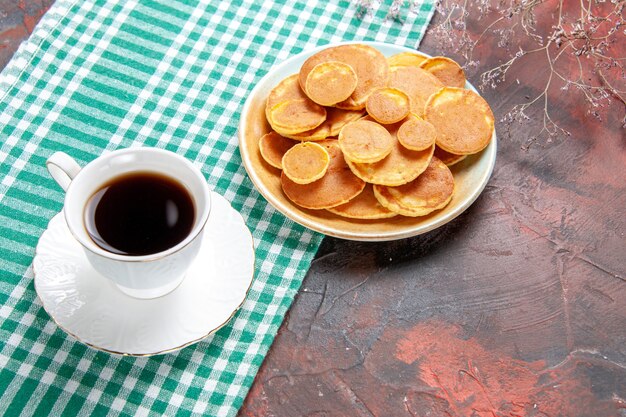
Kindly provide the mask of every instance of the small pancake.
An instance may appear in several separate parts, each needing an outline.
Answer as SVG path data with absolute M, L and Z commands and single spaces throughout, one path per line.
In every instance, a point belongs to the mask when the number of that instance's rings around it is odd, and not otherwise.
M 453 154 L 462 155 L 477 153 L 486 147 L 491 140 L 494 129 L 494 116 L 487 102 L 474 91 L 451 87 L 445 87 L 429 99 L 425 108 L 425 120 L 434 125 L 438 133 L 436 144 L 444 150 Z
M 397 139 L 397 132 L 399 124 L 385 126 L 387 127 L 393 139 L 393 146 L 389 155 L 379 162 L 371 163 L 355 163 L 346 159 L 346 162 L 352 171 L 356 176 L 369 183 L 393 186 L 398 186 L 410 182 L 420 175 L 427 168 L 434 151 L 434 145 L 422 151 L 411 151 L 402 146 Z
M 360 110 L 356 111 L 339 109 L 334 107 L 326 107 L 327 115 L 326 121 L 315 129 L 308 131 L 292 135 L 290 134 L 285 134 L 284 136 L 294 140 L 305 141 L 320 141 L 332 136 L 337 136 L 342 128 L 348 123 L 357 120 L 363 116 L 364 111 Z
M 444 86 L 442 82 L 433 75 L 423 69 L 412 66 L 405 66 L 401 67 L 393 67 L 390 71 L 388 86 L 404 91 L 408 95 L 411 102 L 411 112 L 421 117 L 424 113 L 424 106 L 430 96 L 438 91 Z
M 397 215 L 396 213 L 389 210 L 380 204 L 373 192 L 372 184 L 367 184 L 364 190 L 357 196 L 346 203 L 327 210 L 338 215 L 349 218 L 360 219 L 380 219 L 393 217 Z
M 364 108 L 366 100 L 369 95 L 375 89 L 386 85 L 388 77 L 388 67 L 387 60 L 381 52 L 371 46 L 360 44 L 348 44 L 325 49 L 313 55 L 306 60 L 302 66 L 299 73 L 299 82 L 302 89 L 306 88 L 306 81 L 309 74 L 314 67 L 321 63 L 331 61 L 338 61 L 347 64 L 353 69 L 357 76 L 357 85 L 354 91 L 348 99 L 336 104 L 336 107 L 351 110 L 359 110 Z
M 405 148 L 416 151 L 420 151 L 428 148 L 434 144 L 437 136 L 436 130 L 432 124 L 413 114 L 410 114 L 401 124 L 397 134 L 398 140 Z
M 349 98 L 354 91 L 357 85 L 357 76 L 351 66 L 342 62 L 336 61 L 328 61 L 319 64 L 312 68 L 307 77 L 305 83 L 305 92 L 309 98 L 318 104 L 325 106 L 332 106 Z
M 308 99 L 294 99 L 285 101 L 277 104 L 269 109 L 268 117 L 268 121 L 274 130 L 281 134 L 295 134 L 307 131 L 315 128 L 325 122 L 326 118 L 326 111 L 324 107 L 320 106 L 307 98 Z
M 329 136 L 337 136 L 340 132 L 343 127 L 349 123 L 357 120 L 361 118 L 365 114 L 365 110 L 347 110 L 331 107 L 327 108 L 327 119 L 326 123 L 330 129 Z
M 435 148 L 434 155 L 449 167 L 461 161 L 467 157 L 467 155 L 459 155 L 450 153 L 444 150 L 437 146 Z
M 411 66 L 420 67 L 418 66 L 428 58 L 417 53 L 409 52 L 401 52 L 403 53 L 396 54 L 387 58 L 388 63 L 390 67 L 403 66 Z
M 309 184 L 323 177 L 329 167 L 330 161 L 330 157 L 325 147 L 313 142 L 303 142 L 292 147 L 284 154 L 282 161 L 283 173 L 292 181 L 298 184 Z
M 325 139 L 330 136 L 330 128 L 326 121 L 319 126 L 314 129 L 300 133 L 292 134 L 287 133 L 282 135 L 293 140 L 304 141 L 320 141 Z M 325 109 L 330 109 L 329 107 Z
M 348 124 L 340 132 L 338 142 L 345 158 L 350 161 L 362 163 L 373 163 L 381 160 L 387 156 L 392 150 L 394 140 L 386 128 L 372 120 L 361 119 Z
M 448 167 L 438 159 L 433 157 L 428 167 L 421 175 L 411 182 L 401 186 L 395 187 L 390 187 L 374 185 L 374 194 L 378 201 L 386 208 L 401 215 L 414 217 L 427 215 L 435 210 L 445 207 L 450 201 L 454 192 L 454 179 Z
M 353 174 L 346 164 L 345 160 L 336 140 L 326 140 L 318 143 L 325 147 L 330 157 L 330 163 L 326 173 L 322 178 L 310 184 L 303 185 L 294 183 L 283 172 L 281 176 L 281 183 L 283 191 L 288 198 L 295 204 L 305 208 L 314 209 L 325 209 L 334 207 L 346 203 L 362 192 L 366 183 Z
M 437 77 L 444 85 L 451 87 L 465 88 L 466 78 L 464 72 L 460 65 L 455 61 L 446 57 L 438 56 L 426 59 L 423 63 L 420 64 L 420 67 Z
M 259 140 L 259 150 L 264 160 L 270 165 L 278 169 L 282 169 L 282 158 L 287 151 L 297 143 L 292 140 L 284 137 L 273 131 L 262 136 Z
M 302 100 L 309 101 L 313 107 L 314 103 L 308 97 L 300 87 L 298 80 L 298 74 L 294 74 L 284 79 L 273 88 L 267 98 L 265 112 L 266 118 L 274 130 L 281 135 L 288 138 L 291 135 L 298 134 L 301 132 L 293 133 L 293 129 L 281 129 L 281 127 L 273 125 L 271 119 L 270 110 L 278 104 L 293 100 Z
M 294 74 L 284 79 L 271 90 L 266 101 L 266 117 L 269 122 L 269 110 L 276 105 L 287 100 L 302 99 L 308 99 L 308 97 L 300 87 L 298 80 L 298 74 Z
M 410 104 L 409 97 L 402 91 L 395 88 L 386 87 L 375 90 L 368 98 L 366 102 L 366 109 L 368 114 L 376 121 L 383 124 L 392 124 L 398 122 L 403 119 L 409 114 L 410 108 Z

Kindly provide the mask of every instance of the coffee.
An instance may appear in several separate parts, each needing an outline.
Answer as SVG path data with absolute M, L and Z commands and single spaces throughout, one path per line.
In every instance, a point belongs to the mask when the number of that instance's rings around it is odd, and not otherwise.
M 99 247 L 116 254 L 138 256 L 156 253 L 169 249 L 184 240 L 189 234 L 193 227 L 195 219 L 195 209 L 193 199 L 185 186 L 172 178 L 153 172 L 133 172 L 116 177 L 106 183 L 90 197 L 85 209 L 84 216 L 85 226 L 90 237 Z

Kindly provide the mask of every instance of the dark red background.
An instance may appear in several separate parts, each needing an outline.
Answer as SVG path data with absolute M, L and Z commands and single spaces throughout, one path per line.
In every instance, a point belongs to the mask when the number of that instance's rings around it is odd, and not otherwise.
M 242 408 L 240 416 L 605 416 L 626 416 L 626 136 L 621 124 L 625 106 L 615 99 L 609 108 L 600 109 L 601 121 L 590 115 L 582 95 L 554 87 L 549 92 L 551 116 L 572 135 L 538 140 L 526 151 L 532 133 L 540 130 L 543 109 L 530 109 L 528 122 L 510 126 L 500 123 L 496 127 L 500 136 L 497 165 L 485 192 L 462 216 L 434 232 L 406 240 L 384 243 L 359 243 L 326 238 Z M 504 84 L 484 92 L 498 121 L 516 104 L 523 103 L 543 90 L 548 61 L 533 58 L 521 61 Z M 4 66 L 21 40 L 26 38 L 52 0 L 0 1 L 0 67 Z M 487 40 L 474 51 L 481 64 L 468 75 L 478 85 L 478 74 L 502 62 L 506 55 Z M 440 55 L 440 44 L 432 34 L 425 37 L 421 50 Z M 469 33 L 474 36 L 482 30 L 480 21 L 470 18 Z M 613 47 L 622 49 L 615 56 L 626 57 L 626 41 Z M 550 18 L 538 21 L 549 30 Z

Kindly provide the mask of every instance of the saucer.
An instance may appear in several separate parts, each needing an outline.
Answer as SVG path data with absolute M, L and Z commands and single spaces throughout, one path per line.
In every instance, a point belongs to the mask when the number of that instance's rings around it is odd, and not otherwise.
M 176 289 L 164 296 L 152 299 L 137 299 L 124 294 L 113 283 L 96 272 L 89 263 L 81 246 L 70 233 L 62 213 L 53 217 L 38 243 L 33 263 L 35 289 L 46 311 L 61 329 L 81 342 L 94 348 L 114 354 L 144 356 L 167 353 L 197 342 L 224 326 L 242 305 L 252 282 L 254 271 L 254 253 L 253 238 L 242 217 L 222 196 L 213 192 L 211 213 L 207 222 L 200 251 L 187 273 L 186 277 Z

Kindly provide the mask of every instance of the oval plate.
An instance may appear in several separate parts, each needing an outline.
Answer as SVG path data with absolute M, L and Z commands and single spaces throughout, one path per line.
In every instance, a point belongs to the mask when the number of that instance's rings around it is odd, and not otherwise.
M 306 59 L 321 50 L 342 44 L 357 43 L 369 45 L 378 49 L 387 57 L 402 52 L 418 52 L 409 48 L 384 43 L 362 41 L 325 45 L 302 53 L 292 57 L 275 67 L 258 82 L 246 101 L 242 110 L 238 133 L 240 150 L 244 166 L 256 188 L 267 200 L 273 206 L 287 217 L 304 226 L 324 234 L 345 239 L 363 241 L 384 241 L 405 238 L 425 233 L 447 223 L 462 213 L 475 201 L 486 185 L 494 168 L 496 158 L 497 140 L 495 132 L 489 145 L 481 152 L 470 156 L 451 167 L 455 180 L 455 191 L 451 202 L 443 209 L 426 216 L 413 218 L 400 216 L 394 218 L 377 220 L 359 220 L 343 218 L 325 210 L 308 210 L 297 206 L 287 199 L 282 190 L 280 180 L 280 171 L 266 163 L 261 157 L 258 146 L 259 137 L 271 130 L 265 118 L 265 101 L 271 89 L 287 76 L 297 73 Z M 477 90 L 468 82 L 466 88 Z

